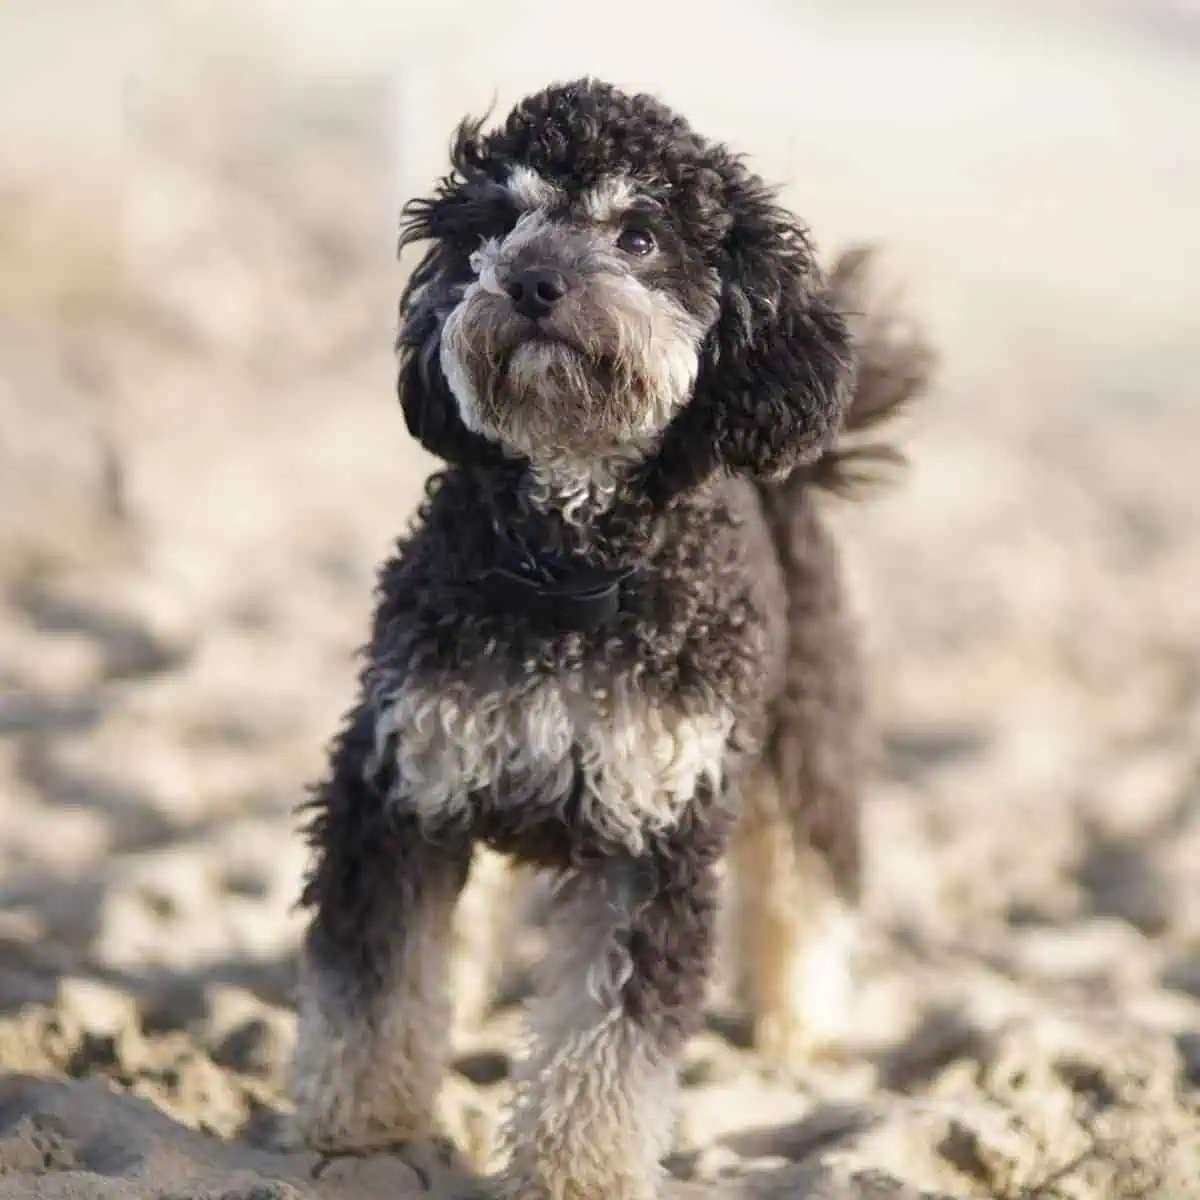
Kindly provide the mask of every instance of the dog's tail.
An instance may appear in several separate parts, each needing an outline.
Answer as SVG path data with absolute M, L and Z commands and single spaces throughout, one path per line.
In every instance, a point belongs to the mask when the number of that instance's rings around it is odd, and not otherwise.
M 842 253 L 830 274 L 829 285 L 836 307 L 846 314 L 857 358 L 857 375 L 854 393 L 839 438 L 818 460 L 796 474 L 796 482 L 843 494 L 852 494 L 883 479 L 906 461 L 896 448 L 871 436 L 925 392 L 932 376 L 935 356 L 919 328 L 904 313 L 895 296 L 876 293 L 872 285 L 872 248 L 858 245 Z
M 825 527 L 815 494 L 822 489 L 849 495 L 878 480 L 904 461 L 900 452 L 872 435 L 921 394 L 930 379 L 934 358 L 920 331 L 905 324 L 894 298 L 878 296 L 870 286 L 870 250 L 852 249 L 840 257 L 829 280 L 837 304 L 847 315 L 857 354 L 857 384 L 841 436 L 819 459 L 778 482 L 759 485 L 762 506 L 783 570 L 788 596 L 788 678 L 777 709 L 771 748 L 779 790 L 777 819 L 801 846 L 816 853 L 838 895 L 850 900 L 858 893 L 860 865 L 858 806 L 866 751 L 864 732 L 865 711 L 856 630 L 843 598 L 837 550 Z

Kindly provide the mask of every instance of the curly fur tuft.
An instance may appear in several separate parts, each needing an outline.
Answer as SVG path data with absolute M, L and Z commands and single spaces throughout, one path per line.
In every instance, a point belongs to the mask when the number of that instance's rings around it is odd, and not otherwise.
M 846 496 L 880 481 L 890 470 L 904 465 L 904 456 L 888 442 L 862 440 L 904 412 L 912 402 L 928 390 L 935 363 L 934 353 L 920 330 L 906 317 L 896 296 L 880 296 L 872 286 L 873 247 L 859 245 L 842 253 L 830 274 L 829 289 L 832 302 L 847 318 L 856 360 L 856 383 L 840 436 L 804 474 L 804 482 Z

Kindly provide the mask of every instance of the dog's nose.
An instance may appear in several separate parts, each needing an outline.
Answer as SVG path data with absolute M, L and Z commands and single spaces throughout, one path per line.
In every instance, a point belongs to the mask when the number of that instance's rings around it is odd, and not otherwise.
M 554 270 L 542 268 L 531 268 L 522 271 L 509 281 L 506 288 L 516 310 L 524 316 L 535 320 L 549 315 L 555 304 L 567 293 L 567 283 L 563 276 Z

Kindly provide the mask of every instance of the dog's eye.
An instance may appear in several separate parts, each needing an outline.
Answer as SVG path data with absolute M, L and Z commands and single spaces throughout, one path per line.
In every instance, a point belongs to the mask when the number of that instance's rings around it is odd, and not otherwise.
M 651 253 L 654 249 L 656 244 L 654 236 L 646 229 L 635 227 L 626 227 L 619 235 L 616 242 L 617 247 L 625 253 L 638 257 L 643 257 Z

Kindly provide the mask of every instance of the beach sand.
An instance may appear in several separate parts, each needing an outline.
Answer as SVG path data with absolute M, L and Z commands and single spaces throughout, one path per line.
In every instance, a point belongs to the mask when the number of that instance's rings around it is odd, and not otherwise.
M 867 800 L 868 879 L 861 987 L 844 1058 L 788 1073 L 750 1053 L 739 1016 L 718 1002 L 687 1054 L 668 1197 L 1183 1198 L 1200 1195 L 1200 422 L 1200 245 L 1200 18 L 1184 5 L 776 5 L 698 6 L 677 55 L 661 53 L 678 19 L 662 6 L 618 3 L 585 46 L 528 4 L 455 3 L 411 21 L 312 2 L 263 6 L 257 34 L 219 5 L 152 22 L 128 6 L 8 5 L 0 23 L 0 602 L 0 1198 L 450 1199 L 484 1187 L 459 1163 L 317 1158 L 278 1150 L 304 855 L 293 811 L 351 694 L 376 565 L 407 520 L 431 463 L 409 442 L 392 395 L 395 206 L 428 183 L 457 116 L 580 68 L 661 90 L 704 127 L 750 148 L 811 221 L 823 250 L 875 238 L 942 358 L 934 395 L 897 430 L 911 465 L 892 485 L 855 504 L 830 502 L 869 653 L 879 753 Z M 466 1166 L 489 1166 L 538 930 L 531 920 L 515 940 L 514 968 L 494 1012 L 459 1045 L 442 1104 Z

